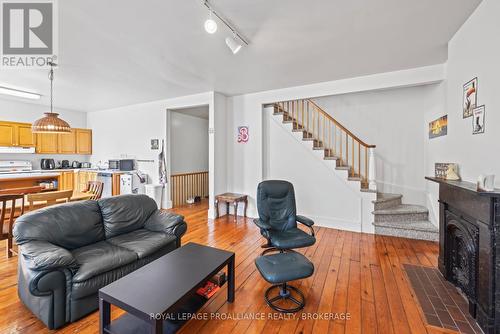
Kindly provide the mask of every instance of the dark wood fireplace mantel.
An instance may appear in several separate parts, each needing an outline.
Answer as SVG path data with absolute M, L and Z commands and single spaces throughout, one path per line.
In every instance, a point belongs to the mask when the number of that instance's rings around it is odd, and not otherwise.
M 439 224 L 440 236 L 439 259 L 438 263 L 439 269 L 445 278 L 462 290 L 469 302 L 469 311 L 486 334 L 500 334 L 500 189 L 490 192 L 478 192 L 474 183 L 459 181 L 450 181 L 432 177 L 426 177 L 427 180 L 439 183 Z

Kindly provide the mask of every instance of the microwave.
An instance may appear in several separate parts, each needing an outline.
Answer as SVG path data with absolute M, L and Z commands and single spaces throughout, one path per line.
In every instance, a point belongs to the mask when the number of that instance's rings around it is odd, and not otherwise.
M 109 160 L 108 163 L 108 168 L 114 170 L 119 170 L 120 168 L 120 160 Z
M 131 159 L 123 159 L 119 160 L 119 170 L 122 171 L 132 171 L 136 169 L 135 166 L 136 168 L 135 160 Z

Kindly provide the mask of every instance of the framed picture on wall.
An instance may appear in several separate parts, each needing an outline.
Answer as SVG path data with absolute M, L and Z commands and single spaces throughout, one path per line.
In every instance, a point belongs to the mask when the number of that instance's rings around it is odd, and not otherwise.
M 467 118 L 473 116 L 473 111 L 477 106 L 477 99 L 478 81 L 477 77 L 466 83 L 463 87 L 463 118 Z
M 447 135 L 447 129 L 448 119 L 447 115 L 445 115 L 429 123 L 429 139 Z
M 478 107 L 473 110 L 473 134 L 479 134 L 484 133 L 485 127 L 485 106 L 483 105 Z

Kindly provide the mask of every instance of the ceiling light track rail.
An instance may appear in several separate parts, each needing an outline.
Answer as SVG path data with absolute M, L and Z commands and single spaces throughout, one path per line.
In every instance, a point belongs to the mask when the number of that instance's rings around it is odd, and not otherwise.
M 237 29 L 232 26 L 222 15 L 217 12 L 207 0 L 204 0 L 204 4 L 214 16 L 215 16 L 232 32 L 234 36 L 239 37 L 237 38 L 246 45 L 248 46 L 250 42 L 246 40 L 237 30 Z

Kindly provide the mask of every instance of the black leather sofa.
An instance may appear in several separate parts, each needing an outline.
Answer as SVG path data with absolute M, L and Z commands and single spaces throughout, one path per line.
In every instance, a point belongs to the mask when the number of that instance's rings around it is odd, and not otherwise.
M 186 232 L 187 226 L 182 216 L 159 211 L 155 201 L 144 195 L 123 195 L 99 200 L 62 204 L 31 212 L 18 218 L 14 227 L 14 236 L 19 248 L 18 283 L 18 294 L 23 303 L 50 329 L 58 328 L 69 322 L 75 321 L 98 308 L 98 300 L 97 293 L 100 288 L 120 278 L 171 251 L 179 247 L 182 235 Z

